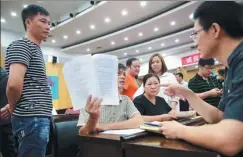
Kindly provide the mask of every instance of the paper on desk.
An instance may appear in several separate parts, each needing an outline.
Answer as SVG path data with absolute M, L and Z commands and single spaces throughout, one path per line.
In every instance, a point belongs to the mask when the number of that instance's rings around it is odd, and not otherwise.
M 130 135 L 142 132 L 146 132 L 144 130 L 140 129 L 124 129 L 122 130 L 108 130 L 101 133 L 104 134 L 110 134 L 125 135 Z
M 151 122 L 144 122 L 144 124 L 155 126 L 160 126 L 161 124 L 162 123 L 158 121 L 155 121 Z

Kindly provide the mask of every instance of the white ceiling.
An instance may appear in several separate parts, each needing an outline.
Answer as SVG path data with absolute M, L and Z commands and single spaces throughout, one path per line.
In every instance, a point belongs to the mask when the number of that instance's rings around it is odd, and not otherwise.
M 145 19 L 174 6 L 182 2 L 170 1 L 161 1 L 147 2 L 148 4 L 146 7 L 142 8 L 139 1 L 110 1 L 108 2 L 103 2 L 88 11 L 81 14 L 74 19 L 76 20 L 71 20 L 70 22 L 66 23 L 59 27 L 53 29 L 51 33 L 55 38 L 60 39 L 57 44 L 63 47 L 67 47 L 69 45 L 73 45 L 74 43 L 78 43 L 92 39 L 96 37 L 101 36 L 105 34 L 110 34 L 120 29 L 128 26 L 132 24 L 135 24 Z M 121 12 L 122 10 L 128 11 L 127 16 L 122 17 Z M 110 19 L 110 23 L 104 23 L 104 19 L 108 17 Z M 67 40 L 63 39 L 64 34 L 72 37 Z M 96 28 L 93 30 L 90 29 L 90 25 L 95 25 Z M 77 29 L 81 31 L 80 35 L 75 34 Z
M 189 17 L 201 2 L 193 1 L 189 2 L 181 1 L 146 1 L 147 5 L 141 8 L 140 1 L 103 1 L 91 7 L 90 1 L 43 1 L 39 2 L 35 1 L 34 3 L 43 6 L 49 11 L 53 22 L 61 21 L 68 18 L 70 13 L 82 12 L 75 17 L 67 20 L 51 29 L 51 37 L 43 44 L 48 45 L 61 47 L 63 52 L 73 55 L 80 55 L 88 53 L 104 53 L 116 55 L 122 63 L 124 61 L 130 57 L 144 58 L 142 62 L 146 62 L 151 54 L 158 52 L 164 55 L 168 55 L 186 52 L 191 50 L 193 43 L 190 38 L 190 34 L 192 30 L 193 22 Z M 20 16 L 20 14 L 24 4 L 30 4 L 30 1 L 1 1 L 1 18 L 6 18 L 6 23 L 1 23 L 1 28 L 10 30 L 16 32 L 24 32 Z M 17 17 L 11 17 L 10 12 L 14 10 L 17 14 Z M 121 16 L 121 11 L 125 9 L 127 12 L 127 16 Z M 106 17 L 111 18 L 109 23 L 103 22 Z M 95 25 L 95 29 L 91 30 L 89 25 Z M 80 30 L 81 34 L 76 34 L 76 30 Z M 158 28 L 158 32 L 154 32 L 154 28 Z M 144 36 L 138 36 L 141 31 Z M 66 39 L 62 38 L 65 35 L 69 37 Z M 173 20 L 175 25 L 170 25 Z M 127 37 L 128 41 L 124 41 L 125 37 Z M 57 42 L 52 43 L 52 39 Z M 115 41 L 114 45 L 110 44 Z M 175 42 L 177 38 L 179 41 Z
M 87 6 L 87 2 L 89 5 L 89 1 L 49 1 L 21 0 L 5 0 L 3 1 L 1 0 L 1 18 L 4 18 L 6 21 L 5 25 L 1 23 L 1 28 L 16 32 L 20 32 L 22 33 L 24 32 L 24 28 L 22 22 L 21 16 L 21 12 L 24 7 L 24 5 L 32 4 L 36 4 L 42 6 L 47 9 L 50 14 L 50 18 L 54 21 L 66 19 L 68 14 L 77 10 L 83 6 Z M 11 17 L 11 12 L 14 12 L 18 15 L 15 17 Z

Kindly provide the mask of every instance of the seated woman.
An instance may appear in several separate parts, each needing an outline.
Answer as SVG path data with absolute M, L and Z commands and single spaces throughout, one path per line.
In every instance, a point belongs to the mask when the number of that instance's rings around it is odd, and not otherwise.
M 160 87 L 158 85 L 160 84 L 160 80 L 158 76 L 154 74 L 146 74 L 143 79 L 144 93 L 136 97 L 133 102 L 134 102 L 135 105 L 140 112 L 142 116 L 144 121 L 148 122 L 155 121 L 163 121 L 170 120 L 172 119 L 170 115 L 168 114 L 171 110 L 171 108 L 162 97 L 156 96 L 159 92 L 160 91 Z
M 125 129 L 138 128 L 143 122 L 141 115 L 130 99 L 129 97 L 123 95 L 119 95 L 120 101 L 119 105 L 103 105 L 101 106 L 102 99 L 98 98 L 93 98 L 90 96 L 87 101 L 85 109 L 81 109 L 80 112 L 78 124 L 81 128 L 79 130 L 79 134 L 87 134 L 91 132 L 120 129 Z M 125 81 L 125 70 L 121 68 L 123 67 L 119 63 L 118 70 L 118 89 L 120 93 L 123 90 Z
M 167 72 L 167 67 L 163 58 L 160 54 L 155 54 L 151 56 L 149 62 L 149 69 L 148 73 L 151 74 L 156 74 L 159 78 L 161 83 L 178 83 L 174 74 Z M 165 99 L 165 100 L 169 105 L 170 107 L 176 111 L 180 111 L 179 100 L 179 98 L 175 97 L 176 98 L 172 98 L 164 94 L 164 89 L 162 88 L 160 88 L 158 95 L 159 96 Z M 144 90 L 143 87 L 145 86 L 141 85 L 139 89 L 136 92 L 133 97 L 134 98 L 135 98 L 140 95 L 143 94 Z

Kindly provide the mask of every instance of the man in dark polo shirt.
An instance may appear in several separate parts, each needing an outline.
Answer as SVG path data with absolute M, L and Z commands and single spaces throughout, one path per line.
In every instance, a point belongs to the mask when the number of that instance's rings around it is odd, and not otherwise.
M 189 82 L 188 87 L 201 98 L 206 102 L 216 107 L 217 107 L 221 98 L 222 92 L 222 87 L 218 80 L 215 77 L 211 76 L 212 70 L 215 62 L 213 58 L 205 59 L 201 58 L 198 63 L 199 68 L 198 72 Z
M 243 70 L 243 6 L 237 2 L 231 1 L 206 1 L 199 6 L 194 13 L 194 17 L 195 21 L 192 36 L 203 59 L 204 58 L 215 58 L 225 66 L 228 68 L 228 69 L 224 85 L 223 94 L 220 102 L 218 108 L 211 105 L 204 101 L 191 90 L 182 86 L 173 84 L 174 85 L 160 85 L 166 87 L 167 94 L 171 96 L 183 96 L 188 100 L 190 104 L 209 124 L 201 126 L 185 126 L 175 121 L 169 122 L 162 122 L 161 127 L 161 131 L 167 138 L 174 139 L 181 139 L 190 142 L 194 144 L 214 150 L 224 155 L 238 157 L 243 157 Z

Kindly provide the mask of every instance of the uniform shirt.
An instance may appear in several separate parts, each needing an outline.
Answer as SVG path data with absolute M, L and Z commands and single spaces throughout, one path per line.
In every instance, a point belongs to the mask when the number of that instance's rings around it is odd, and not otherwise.
M 124 95 L 120 95 L 120 101 L 119 105 L 102 105 L 101 108 L 101 112 L 99 120 L 99 123 L 104 124 L 118 122 L 124 121 L 130 119 L 134 114 L 139 113 L 139 112 L 130 99 L 130 98 Z M 89 115 L 85 110 L 86 109 L 81 109 L 80 112 L 78 123 L 77 127 L 78 126 L 82 126 L 87 122 Z
M 17 103 L 13 115 L 18 116 L 24 117 L 37 116 L 45 116 L 49 117 L 52 116 L 52 101 L 51 92 L 47 80 L 45 69 L 45 64 L 42 53 L 41 49 L 38 45 L 31 41 L 25 38 L 14 41 L 8 47 L 6 51 L 5 66 L 8 73 L 9 73 L 9 69 L 11 64 L 16 63 L 21 63 L 27 67 L 26 72 L 24 77 L 23 88 L 22 93 L 20 99 Z
M 241 43 L 232 53 L 229 57 L 228 60 L 228 67 L 226 79 L 225 78 L 222 98 L 219 104 L 219 109 L 224 112 L 224 114 L 223 118 L 226 119 L 231 119 L 241 121 L 243 124 L 243 71 L 242 73 L 243 65 L 243 42 L 241 42 Z M 243 151 L 239 152 L 235 157 L 243 157 Z
M 204 80 L 200 75 L 196 74 L 189 82 L 188 86 L 193 92 L 197 93 L 201 93 L 209 91 L 212 89 L 217 88 L 222 89 L 222 87 L 221 85 L 215 77 L 210 76 L 209 75 L 208 80 Z M 212 105 L 216 107 L 217 107 L 221 98 L 220 96 L 210 96 L 204 99 L 203 100 Z
M 144 95 L 145 94 L 142 94 L 134 99 L 134 101 L 133 101 L 136 107 L 142 115 L 146 115 L 151 116 L 165 114 L 169 113 L 171 110 L 170 106 L 169 106 L 163 98 L 156 96 L 156 100 L 155 104 L 151 103 Z
M 125 84 L 124 89 L 122 93 L 123 95 L 127 95 L 131 100 L 133 100 L 133 96 L 136 91 L 137 91 L 138 87 L 137 81 L 135 77 L 134 77 L 128 73 L 126 73 L 125 80 Z

